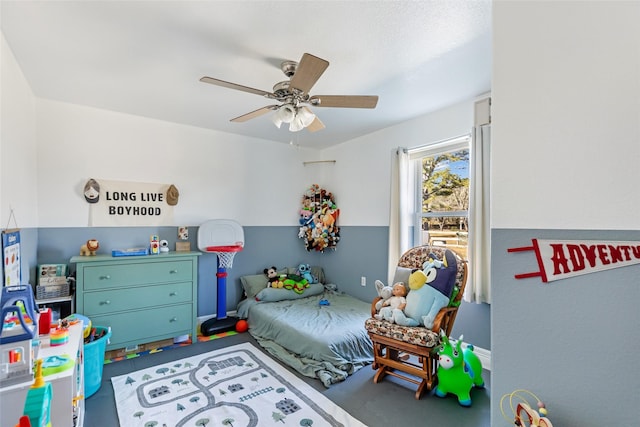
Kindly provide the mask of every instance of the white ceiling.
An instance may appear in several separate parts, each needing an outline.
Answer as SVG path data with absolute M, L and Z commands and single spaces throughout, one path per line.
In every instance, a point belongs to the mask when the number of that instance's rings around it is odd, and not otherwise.
M 491 0 L 371 1 L 62 1 L 2 0 L 0 4 L 2 31 L 35 95 L 39 97 L 115 111 L 308 147 L 325 148 L 488 92 L 491 84 Z M 274 84 L 286 79 L 279 66 L 283 60 L 299 60 L 305 51 L 327 60 L 331 64 L 309 93 L 327 95 L 379 95 L 377 109 L 312 108 L 327 128 L 320 131 L 291 133 L 284 127 L 278 130 L 267 115 L 242 123 L 233 123 L 228 120 L 273 103 L 261 96 L 198 82 L 204 75 L 271 92 Z

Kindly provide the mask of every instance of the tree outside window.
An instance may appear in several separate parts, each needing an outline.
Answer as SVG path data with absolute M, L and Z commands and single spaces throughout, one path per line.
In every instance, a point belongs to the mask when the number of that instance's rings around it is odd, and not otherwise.
M 427 244 L 446 247 L 458 253 L 463 259 L 467 259 L 468 232 L 469 188 L 469 148 L 464 148 L 441 153 L 434 155 L 421 157 L 421 183 L 418 187 L 419 191 L 418 198 L 420 209 L 417 213 L 420 232 L 418 238 L 421 244 Z

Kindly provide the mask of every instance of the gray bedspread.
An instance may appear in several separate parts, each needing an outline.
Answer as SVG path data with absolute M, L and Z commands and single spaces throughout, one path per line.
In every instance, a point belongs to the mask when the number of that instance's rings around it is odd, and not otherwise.
M 326 291 L 322 294 L 294 300 L 272 302 L 259 302 L 247 299 L 239 303 L 237 313 L 240 318 L 247 318 L 249 325 L 249 332 L 265 350 L 277 358 L 306 376 L 320 379 L 326 387 L 342 380 L 373 361 L 373 348 L 364 326 L 365 320 L 370 317 L 370 304 L 345 294 L 333 291 Z M 329 301 L 329 305 L 319 305 L 322 299 Z

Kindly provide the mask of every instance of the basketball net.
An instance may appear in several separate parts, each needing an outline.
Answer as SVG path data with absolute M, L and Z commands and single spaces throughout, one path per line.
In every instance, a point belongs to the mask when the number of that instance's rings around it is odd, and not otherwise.
M 242 251 L 243 247 L 239 245 L 234 246 L 226 246 L 208 247 L 207 251 L 214 253 L 217 255 L 219 267 L 225 269 L 232 268 L 233 260 L 236 253 Z

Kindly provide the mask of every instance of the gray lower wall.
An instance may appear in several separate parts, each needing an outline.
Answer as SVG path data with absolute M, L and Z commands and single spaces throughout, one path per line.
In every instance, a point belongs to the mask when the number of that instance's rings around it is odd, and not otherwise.
M 227 311 L 233 311 L 242 297 L 242 292 L 239 277 L 249 274 L 262 274 L 263 269 L 272 265 L 279 267 L 290 266 L 307 263 L 324 267 L 327 281 L 337 284 L 340 290 L 364 301 L 371 301 L 376 295 L 373 283 L 376 279 L 387 280 L 388 227 L 341 227 L 341 238 L 336 250 L 329 250 L 322 253 L 305 251 L 303 241 L 297 237 L 298 227 L 266 227 L 244 226 L 245 248 L 235 256 L 233 267 L 227 270 Z M 157 235 L 169 241 L 169 247 L 174 249 L 177 238 L 177 227 L 81 227 L 77 228 L 44 228 L 23 230 L 21 237 L 23 244 L 23 258 L 28 264 L 31 279 L 30 283 L 35 284 L 35 271 L 38 263 L 68 263 L 70 258 L 78 254 L 80 246 L 89 239 L 94 238 L 100 241 L 100 253 L 108 253 L 112 250 L 146 245 L 151 235 Z M 462 304 L 452 334 L 455 338 L 463 334 L 465 341 L 487 350 L 491 348 L 490 306 L 486 304 Z M 199 259 L 199 269 L 198 316 L 215 315 L 217 258 L 212 254 L 203 254 Z M 197 250 L 197 226 L 189 226 L 189 234 L 192 250 Z M 367 286 L 361 287 L 361 276 L 366 276 Z
M 559 426 L 611 426 L 638 425 L 637 399 L 640 394 L 640 372 L 637 368 L 637 358 L 640 352 L 638 303 L 640 299 L 640 264 L 544 283 L 538 278 L 516 279 L 514 275 L 539 271 L 534 252 L 508 253 L 509 248 L 532 246 L 532 239 L 622 241 L 640 242 L 640 230 L 603 231 L 593 230 L 539 230 L 495 229 L 492 233 L 492 380 L 491 419 L 498 423 L 502 418 L 500 403 L 501 396 L 523 388 L 531 391 L 547 404 L 550 421 Z

